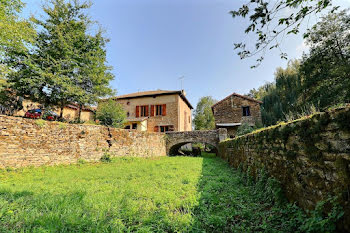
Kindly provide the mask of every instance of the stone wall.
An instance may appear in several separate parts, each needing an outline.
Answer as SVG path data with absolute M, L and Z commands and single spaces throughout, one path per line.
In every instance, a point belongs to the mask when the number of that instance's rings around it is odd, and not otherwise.
M 74 163 L 81 159 L 89 161 L 98 161 L 106 151 L 113 156 L 138 156 L 142 157 L 161 156 L 166 155 L 165 144 L 166 143 L 164 134 L 132 131 L 109 128 L 103 126 L 91 125 L 63 124 L 63 123 L 43 121 L 44 125 L 40 124 L 41 122 L 37 120 L 26 119 L 18 117 L 11 117 L 0 115 L 0 168 L 11 167 L 37 166 L 44 165 L 65 164 Z
M 350 182 L 350 108 L 348 107 L 324 113 L 317 114 L 311 117 L 298 120 L 291 123 L 277 125 L 255 133 L 222 142 L 219 146 L 219 155 L 230 163 L 233 167 L 243 166 L 244 170 L 250 169 L 251 174 L 255 175 L 257 171 L 263 167 L 267 170 L 269 174 L 279 180 L 283 186 L 288 199 L 296 202 L 302 207 L 306 209 L 313 209 L 318 201 L 323 200 L 329 196 L 339 196 L 346 213 L 346 230 L 350 230 L 350 208 L 349 204 Z

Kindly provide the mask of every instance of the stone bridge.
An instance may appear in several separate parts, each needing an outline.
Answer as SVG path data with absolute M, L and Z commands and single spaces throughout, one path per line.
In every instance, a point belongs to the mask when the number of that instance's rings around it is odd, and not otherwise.
M 166 145 L 166 149 L 167 155 L 176 155 L 178 154 L 178 150 L 184 145 L 190 143 L 204 143 L 209 144 L 217 148 L 219 143 L 227 138 L 227 130 L 225 129 L 218 129 L 218 130 L 196 131 L 173 132 L 166 132 L 167 140 Z

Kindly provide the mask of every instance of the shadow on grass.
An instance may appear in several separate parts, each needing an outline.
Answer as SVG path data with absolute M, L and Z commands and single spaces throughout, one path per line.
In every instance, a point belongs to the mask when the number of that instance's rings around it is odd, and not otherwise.
M 93 232 L 98 230 L 98 225 L 96 225 L 96 219 L 90 215 L 91 208 L 85 205 L 83 201 L 85 194 L 84 192 L 76 192 L 63 195 L 54 195 L 47 193 L 34 195 L 32 192 L 25 191 L 11 192 L 4 190 L 0 190 L 0 232 L 85 232 Z
M 194 223 L 191 232 L 291 232 L 296 229 L 299 220 L 295 218 L 289 218 L 288 211 L 293 210 L 290 208 L 287 210 L 283 209 L 283 205 L 279 205 L 275 198 L 264 192 L 265 187 L 260 187 L 242 173 L 232 168 L 223 160 L 212 155 L 204 155 L 202 166 L 202 175 L 198 185 L 198 190 L 201 194 L 199 204 L 194 210 Z

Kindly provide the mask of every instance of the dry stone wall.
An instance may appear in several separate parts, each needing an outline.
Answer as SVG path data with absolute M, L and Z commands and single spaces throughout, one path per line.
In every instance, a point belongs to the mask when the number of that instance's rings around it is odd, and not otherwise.
M 94 125 L 63 124 L 63 123 L 44 121 L 44 125 L 40 124 L 40 121 L 15 117 L 0 115 L 0 168 L 48 165 L 75 163 L 80 159 L 88 161 L 98 161 L 106 151 L 112 156 L 135 156 L 144 157 L 161 156 L 166 155 L 165 136 L 160 133 L 152 133 L 123 130 Z
M 346 213 L 345 217 L 346 229 L 350 231 L 350 188 L 350 108 L 347 107 L 328 112 L 317 114 L 311 117 L 286 124 L 283 124 L 265 129 L 265 130 L 220 143 L 219 148 L 219 155 L 230 163 L 234 167 L 242 166 L 243 170 L 249 170 L 253 176 L 256 175 L 258 170 L 264 167 L 270 175 L 280 181 L 289 200 L 297 202 L 302 207 L 306 209 L 313 209 L 318 201 L 324 200 L 329 196 L 339 196 Z

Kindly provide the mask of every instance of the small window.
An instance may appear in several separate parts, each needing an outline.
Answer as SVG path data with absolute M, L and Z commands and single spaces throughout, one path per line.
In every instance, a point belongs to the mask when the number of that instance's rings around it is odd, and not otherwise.
M 129 111 L 128 113 L 127 111 L 127 117 L 131 116 L 130 115 Z
M 124 128 L 126 129 L 130 129 L 130 125 L 128 125 Z
M 133 123 L 132 125 L 132 129 L 137 129 L 137 123 Z
M 156 110 L 155 114 L 156 113 L 155 115 L 158 116 L 162 116 L 163 110 L 162 105 L 157 105 L 155 106 Z
M 140 116 L 143 117 L 148 116 L 148 106 L 141 106 L 140 109 Z
M 167 125 L 165 126 L 160 126 L 160 132 L 163 132 L 174 131 L 174 126 L 172 125 Z
M 243 108 L 243 116 L 250 116 L 250 107 L 248 106 L 244 107 Z
M 127 105 L 130 105 L 130 102 L 128 100 Z

